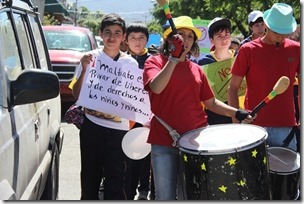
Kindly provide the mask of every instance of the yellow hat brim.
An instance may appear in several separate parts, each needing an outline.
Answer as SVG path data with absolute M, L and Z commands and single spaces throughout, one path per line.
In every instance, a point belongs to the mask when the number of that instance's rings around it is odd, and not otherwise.
M 201 31 L 195 27 L 189 26 L 176 26 L 176 29 L 184 28 L 189 29 L 193 31 L 197 37 L 197 39 L 200 39 L 202 35 Z M 167 39 L 168 35 L 172 32 L 172 28 L 170 27 L 164 31 L 163 36 L 164 39 Z

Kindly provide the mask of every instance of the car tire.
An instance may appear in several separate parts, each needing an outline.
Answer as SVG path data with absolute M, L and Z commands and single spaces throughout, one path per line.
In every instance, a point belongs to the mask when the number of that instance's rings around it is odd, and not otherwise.
M 53 153 L 52 160 L 49 173 L 48 172 L 48 176 L 45 188 L 41 197 L 41 200 L 57 200 L 58 196 L 59 184 L 59 152 L 58 147 L 56 143 L 54 143 Z

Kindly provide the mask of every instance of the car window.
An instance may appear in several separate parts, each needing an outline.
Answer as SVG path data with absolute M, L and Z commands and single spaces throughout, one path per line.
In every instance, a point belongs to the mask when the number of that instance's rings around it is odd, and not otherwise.
M 44 48 L 42 37 L 42 35 L 43 33 L 39 31 L 39 26 L 38 18 L 33 17 L 35 16 L 31 16 L 29 17 L 31 24 L 31 28 L 32 26 L 33 33 L 35 40 L 36 45 L 38 52 L 40 63 L 41 69 L 48 69 L 48 64 L 46 54 L 46 50 Z
M 99 36 L 95 36 L 95 39 L 97 44 L 99 48 L 103 48 L 104 46 L 103 39 Z
M 22 56 L 24 63 L 25 68 L 32 68 L 36 67 L 34 63 L 34 59 L 32 58 L 33 54 L 33 50 L 31 48 L 28 35 L 28 29 L 26 25 L 26 22 L 23 16 L 15 13 L 13 14 L 15 22 L 19 40 L 20 40 L 20 44 L 21 48 Z
M 90 42 L 88 35 L 81 32 L 73 31 L 53 30 L 44 30 L 44 32 L 48 47 L 49 50 L 73 50 L 82 52 L 86 52 L 92 50 Z
M 17 45 L 15 37 L 13 30 L 11 19 L 9 17 L 8 13 L 4 12 L 0 14 L 0 30 L 1 34 L 0 37 L 2 37 L 1 42 L 2 40 L 2 44 L 0 44 L 0 49 L 3 55 L 4 59 L 4 64 L 6 68 L 9 80 L 15 80 L 21 72 L 22 70 L 20 61 L 20 57 L 18 51 Z

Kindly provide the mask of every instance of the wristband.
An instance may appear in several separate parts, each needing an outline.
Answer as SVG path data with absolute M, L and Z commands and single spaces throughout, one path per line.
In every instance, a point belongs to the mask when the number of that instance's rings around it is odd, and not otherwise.
M 236 112 L 235 117 L 236 119 L 240 121 L 240 122 L 246 118 L 249 114 L 247 111 L 238 109 Z
M 171 56 L 168 57 L 169 61 L 171 61 L 175 63 L 178 63 L 179 61 L 179 59 Z

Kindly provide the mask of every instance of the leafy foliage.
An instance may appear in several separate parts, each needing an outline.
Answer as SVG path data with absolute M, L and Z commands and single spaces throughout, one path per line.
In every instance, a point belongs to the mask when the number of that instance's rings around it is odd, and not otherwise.
M 234 35 L 242 34 L 245 37 L 249 35 L 250 33 L 247 21 L 248 15 L 251 11 L 256 10 L 260 10 L 263 12 L 270 8 L 275 3 L 279 1 L 275 0 L 215 0 L 170 0 L 169 7 L 173 18 L 178 16 L 187 15 L 195 19 L 196 18 L 211 20 L 216 17 L 225 17 L 230 19 L 232 23 L 232 30 Z M 152 14 L 156 21 L 162 25 L 166 22 L 166 18 L 163 9 L 155 2 Z M 279 2 L 289 4 L 294 10 L 294 15 L 298 23 L 300 22 L 300 1 L 296 0 L 283 0 Z
M 260 10 L 263 12 L 270 8 L 274 4 L 279 0 L 206 0 L 170 0 L 169 7 L 173 18 L 179 16 L 186 15 L 191 17 L 194 19 L 207 19 L 211 20 L 216 17 L 221 17 L 230 18 L 232 25 L 232 34 L 236 36 L 241 35 L 247 37 L 250 33 L 247 20 L 249 13 L 254 10 Z M 104 14 L 101 11 L 91 12 L 85 6 L 80 7 L 81 13 L 77 22 L 77 25 L 87 27 L 96 35 L 98 35 L 99 25 Z M 155 2 L 154 7 L 151 13 L 155 19 L 147 23 L 150 33 L 162 33 L 162 25 L 166 23 L 166 17 L 163 8 L 161 7 Z M 281 0 L 280 2 L 288 4 L 294 8 L 294 15 L 298 23 L 300 23 L 300 1 L 294 0 Z M 57 24 L 50 19 L 44 18 L 43 23 L 46 24 Z
M 90 12 L 87 8 L 82 6 L 81 9 L 81 14 L 79 20 L 77 21 L 77 25 L 80 26 L 89 28 L 94 34 L 94 35 L 98 35 L 100 24 L 101 21 L 104 15 L 102 12 L 98 11 L 94 12 Z
M 44 16 L 43 15 L 42 24 L 43 25 L 57 25 L 59 22 L 55 17 L 49 14 Z
M 162 33 L 162 29 L 161 25 L 156 21 L 154 20 L 148 23 L 147 24 L 149 31 L 149 33 Z

